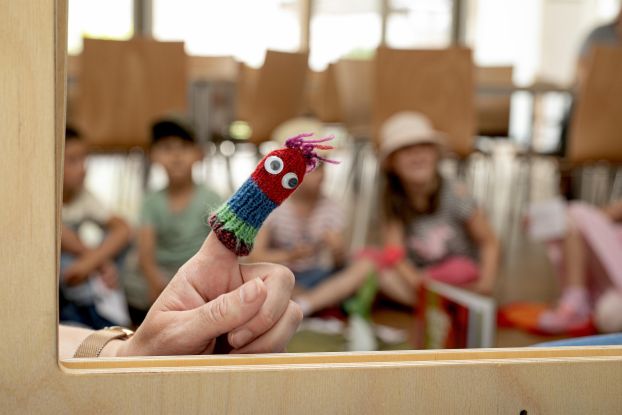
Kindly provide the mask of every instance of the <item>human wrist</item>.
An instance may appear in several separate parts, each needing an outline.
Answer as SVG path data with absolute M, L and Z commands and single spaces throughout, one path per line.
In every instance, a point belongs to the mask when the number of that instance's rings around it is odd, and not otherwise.
M 99 356 L 100 357 L 118 357 L 127 356 L 126 347 L 129 341 L 129 340 L 114 339 L 108 342 L 103 348 Z
M 96 251 L 92 250 L 86 250 L 80 257 L 78 261 L 86 268 L 92 271 L 94 271 L 103 263 L 98 256 Z
M 109 357 L 114 357 L 127 355 L 125 348 L 127 344 L 126 340 L 131 339 L 133 335 L 133 331 L 123 327 L 117 326 L 113 326 L 90 332 L 82 341 L 75 351 L 73 357 L 78 358 Z

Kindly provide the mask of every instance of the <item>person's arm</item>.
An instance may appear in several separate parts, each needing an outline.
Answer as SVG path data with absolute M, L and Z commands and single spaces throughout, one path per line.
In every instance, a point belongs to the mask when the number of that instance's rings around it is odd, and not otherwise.
M 80 256 L 89 250 L 82 242 L 79 238 L 78 234 L 72 229 L 68 226 L 62 223 L 61 236 L 61 250 L 68 253 L 72 254 L 76 256 Z
M 478 292 L 484 294 L 488 294 L 493 290 L 498 271 L 500 250 L 500 243 L 493 230 L 485 214 L 482 209 L 476 209 L 471 216 L 466 222 L 466 226 L 471 238 L 475 241 L 479 248 L 480 258 L 480 266 L 481 274 L 479 279 L 473 288 Z
M 258 233 L 255 239 L 253 251 L 249 257 L 249 260 L 254 261 L 277 263 L 283 264 L 312 254 L 314 248 L 311 246 L 298 246 L 291 249 L 284 249 L 272 248 L 270 245 L 270 226 L 264 226 Z
M 413 287 L 418 287 L 422 280 L 422 275 L 407 257 L 405 257 L 395 265 L 393 269 L 405 280 Z M 397 222 L 389 222 L 385 228 L 384 237 L 385 246 L 404 246 L 404 233 L 403 226 Z
M 105 225 L 107 234 L 103 242 L 89 253 L 91 260 L 99 266 L 108 260 L 111 260 L 125 248 L 129 244 L 131 235 L 131 229 L 127 222 L 121 218 L 116 216 L 112 216 Z
M 59 359 L 62 360 L 72 358 L 80 345 L 94 330 L 80 327 L 61 325 L 59 327 Z M 121 340 L 112 340 L 105 345 L 100 354 L 101 357 L 109 357 L 116 356 L 116 350 L 123 341 Z
M 63 278 L 68 285 L 73 285 L 78 284 L 85 280 L 93 272 L 103 266 L 108 262 L 113 260 L 115 256 L 129 243 L 131 231 L 129 226 L 122 218 L 112 216 L 105 225 L 107 234 L 103 242 L 97 248 L 88 250 L 84 253 L 63 272 Z
M 617 222 L 618 222 L 622 221 L 622 200 L 619 200 L 603 208 L 603 211 L 607 217 L 609 217 L 612 221 Z
M 138 240 L 138 251 L 139 267 L 148 284 L 150 296 L 152 301 L 160 294 L 167 285 L 167 281 L 160 271 L 155 258 L 156 240 L 154 227 L 145 225 L 139 229 Z
M 336 265 L 341 265 L 345 263 L 346 258 L 346 254 L 345 243 L 342 232 L 336 231 L 328 231 L 324 234 L 323 241 L 329 249 L 332 257 Z

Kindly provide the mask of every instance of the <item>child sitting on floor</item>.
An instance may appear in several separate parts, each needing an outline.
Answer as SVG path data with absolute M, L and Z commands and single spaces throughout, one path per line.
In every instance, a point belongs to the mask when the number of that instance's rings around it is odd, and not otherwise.
M 295 299 L 307 314 L 341 301 L 354 293 L 367 279 L 371 272 L 380 271 L 379 286 L 381 291 L 397 302 L 407 305 L 414 305 L 416 288 L 427 278 L 465 287 L 483 294 L 491 294 L 498 269 L 499 243 L 482 209 L 478 207 L 463 187 L 441 176 L 439 172 L 439 164 L 442 156 L 444 135 L 434 130 L 428 120 L 421 113 L 403 112 L 393 116 L 382 126 L 381 135 L 380 158 L 385 184 L 383 197 L 384 235 L 385 248 L 381 251 L 367 250 L 347 268 L 311 292 L 300 295 Z
M 312 292 L 314 288 L 327 279 L 335 272 L 335 268 L 343 264 L 345 249 L 343 235 L 345 224 L 343 211 L 337 203 L 323 194 L 321 190 L 324 177 L 324 167 L 320 165 L 312 172 L 307 174 L 304 180 L 294 194 L 271 214 L 258 234 L 255 243 L 254 250 L 251 256 L 252 260 L 280 263 L 287 266 L 294 272 L 296 280 L 296 293 Z
M 542 314 L 539 320 L 539 329 L 554 334 L 586 326 L 592 316 L 597 329 L 604 332 L 622 331 L 622 255 L 622 200 L 603 209 L 599 209 L 581 202 L 573 202 L 567 208 L 566 233 L 558 240 L 549 242 L 549 254 L 562 285 L 562 293 L 556 307 Z
M 116 324 L 102 315 L 95 306 L 94 279 L 99 277 L 110 288 L 116 287 L 118 272 L 115 260 L 128 244 L 130 237 L 130 227 L 123 219 L 110 213 L 96 197 L 84 187 L 86 172 L 85 164 L 88 151 L 87 146 L 75 129 L 68 127 L 66 132 L 63 184 L 62 230 L 61 235 L 60 317 L 60 322 L 72 322 L 88 326 L 94 329 L 99 329 Z M 103 241 L 95 247 L 89 247 L 79 236 L 80 227 L 87 222 L 92 222 L 99 226 L 106 233 Z
M 191 130 L 178 121 L 172 120 L 162 120 L 152 125 L 152 138 L 150 154 L 152 161 L 161 165 L 165 171 L 169 182 L 166 188 L 145 195 L 142 206 L 138 236 L 138 270 L 127 275 L 125 279 L 126 292 L 132 321 L 136 326 L 142 322 L 149 308 L 181 266 L 197 252 L 209 233 L 210 229 L 207 222 L 208 213 L 222 203 L 220 197 L 203 185 L 195 184 L 192 175 L 193 165 L 202 159 L 203 154 Z

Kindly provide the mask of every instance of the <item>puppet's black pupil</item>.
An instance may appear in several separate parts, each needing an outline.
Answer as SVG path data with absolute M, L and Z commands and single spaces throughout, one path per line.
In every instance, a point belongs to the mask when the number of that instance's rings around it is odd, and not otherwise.
M 298 183 L 298 179 L 296 178 L 290 178 L 288 181 L 288 185 L 292 188 L 294 188 Z
M 273 160 L 270 164 L 271 168 L 274 170 L 278 170 L 280 167 L 280 162 L 277 160 Z

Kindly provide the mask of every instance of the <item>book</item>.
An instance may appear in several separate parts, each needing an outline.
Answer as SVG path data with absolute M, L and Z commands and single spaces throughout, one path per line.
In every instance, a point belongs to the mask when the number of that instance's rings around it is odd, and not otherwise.
M 430 281 L 423 284 L 419 291 L 419 305 L 416 312 L 415 346 L 420 349 L 473 348 L 481 348 L 494 347 L 496 322 L 496 304 L 494 299 L 468 291 L 458 287 L 435 281 Z

